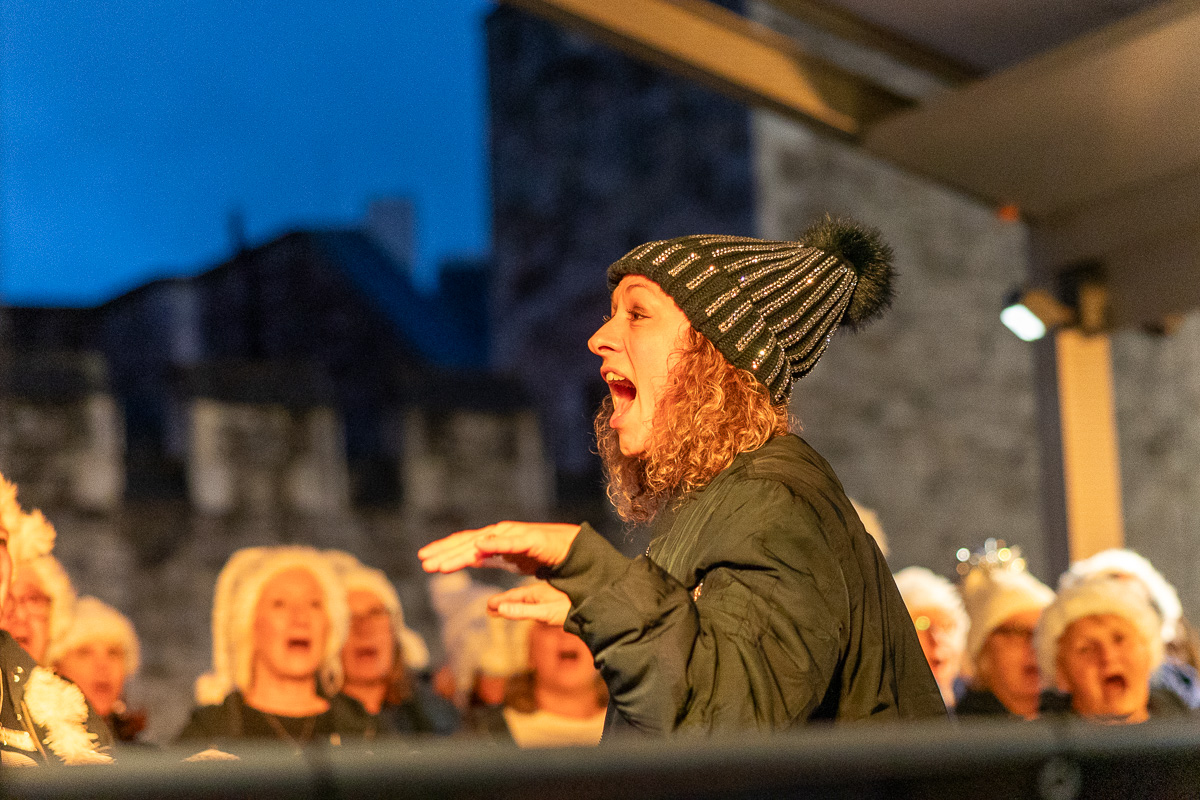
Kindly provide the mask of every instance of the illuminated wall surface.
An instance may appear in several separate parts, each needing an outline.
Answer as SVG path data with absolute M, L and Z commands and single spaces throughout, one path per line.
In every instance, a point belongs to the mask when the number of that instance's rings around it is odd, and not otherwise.
M 995 536 L 1022 547 L 1034 572 L 1048 581 L 1038 504 L 1039 482 L 1031 353 L 997 319 L 1004 294 L 1025 276 L 1025 230 L 972 200 L 929 183 L 774 114 L 755 111 L 505 7 L 490 16 L 487 26 L 493 245 L 490 261 L 445 273 L 440 296 L 422 295 L 387 248 L 358 230 L 300 232 L 247 251 L 194 279 L 154 283 L 95 310 L 19 310 L 8 318 L 13 338 L 25 352 L 7 378 L 0 466 L 22 482 L 27 502 L 42 506 L 60 530 L 58 552 L 84 593 L 95 594 L 130 613 L 143 639 L 144 667 L 131 692 L 132 705 L 152 708 L 150 735 L 163 741 L 181 726 L 191 704 L 191 680 L 208 665 L 210 597 L 216 572 L 237 546 L 290 541 L 350 549 L 399 580 L 409 622 L 431 633 L 434 621 L 411 555 L 416 545 L 456 528 L 506 517 L 587 517 L 620 534 L 605 510 L 588 442 L 589 414 L 604 391 L 584 342 L 609 309 L 602 267 L 641 241 L 702 231 L 792 238 L 827 210 L 877 225 L 896 250 L 900 291 L 892 312 L 860 335 L 839 335 L 815 371 L 797 387 L 793 408 L 808 438 L 835 466 L 849 494 L 877 511 L 891 541 L 893 567 L 924 564 L 949 575 L 955 550 Z M 1200 324 L 1194 313 L 1171 338 L 1121 331 L 1113 340 L 1128 541 L 1176 583 L 1189 614 L 1200 615 L 1200 567 L 1195 519 L 1200 502 Z M 778 26 L 766 5 L 751 4 L 749 13 Z

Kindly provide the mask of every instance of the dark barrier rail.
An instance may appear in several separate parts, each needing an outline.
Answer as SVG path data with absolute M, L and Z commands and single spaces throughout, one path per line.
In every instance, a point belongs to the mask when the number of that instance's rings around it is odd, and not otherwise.
M 403 744 L 313 749 L 300 756 L 272 748 L 238 762 L 181 763 L 182 752 L 125 752 L 116 766 L 45 769 L 6 769 L 2 796 L 32 800 L 43 798 L 141 798 L 291 800 L 339 798 L 429 798 L 503 800 L 507 798 L 624 800 L 628 798 L 1043 798 L 1047 800 L 1200 797 L 1200 720 L 1180 719 L 1119 727 L 1091 726 L 1075 721 L 901 724 L 809 729 L 769 738 L 616 742 L 599 748 L 523 751 L 453 739 L 416 750 Z

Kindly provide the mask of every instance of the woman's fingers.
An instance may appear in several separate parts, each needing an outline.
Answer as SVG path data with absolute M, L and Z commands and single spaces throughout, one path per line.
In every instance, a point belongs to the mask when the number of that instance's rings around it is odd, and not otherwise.
M 520 620 L 531 619 L 560 627 L 565 621 L 570 609 L 570 600 L 566 594 L 545 583 L 540 583 L 516 588 L 493 596 L 487 601 L 490 612 L 509 619 Z
M 460 532 L 434 542 L 418 550 L 418 556 L 421 560 L 423 569 L 428 572 L 452 572 L 468 566 L 476 566 L 484 559 L 477 545 L 478 540 L 487 535 L 488 528 L 476 530 Z
M 429 544 L 417 551 L 426 572 L 450 572 L 470 566 L 499 566 L 530 575 L 540 566 L 555 566 L 564 560 L 579 529 L 577 525 L 549 523 L 505 522 L 478 529 L 459 532 Z

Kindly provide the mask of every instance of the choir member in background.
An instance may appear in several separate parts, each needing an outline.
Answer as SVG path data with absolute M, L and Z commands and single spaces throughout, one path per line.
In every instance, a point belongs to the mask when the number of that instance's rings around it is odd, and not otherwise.
M 970 622 L 958 590 L 949 580 L 923 567 L 913 566 L 896 573 L 895 581 L 916 629 L 922 650 L 937 683 L 947 708 L 954 708 L 960 684 L 960 675 Z
M 1088 558 L 1075 562 L 1060 579 L 1059 589 L 1069 588 L 1085 581 L 1100 578 L 1113 578 L 1129 582 L 1143 590 L 1161 620 L 1164 645 L 1164 658 L 1152 677 L 1152 686 L 1171 691 L 1178 695 L 1189 708 L 1200 709 L 1200 675 L 1197 671 L 1196 655 L 1189 639 L 1193 634 L 1190 624 L 1183 618 L 1182 606 L 1176 590 L 1148 560 L 1134 551 L 1114 548 L 1100 552 Z
M 10 598 L 0 619 L 0 627 L 8 631 L 14 638 L 40 664 L 48 666 L 47 654 L 53 641 L 62 636 L 70 625 L 76 601 L 76 592 L 64 568 L 49 550 L 23 548 L 21 552 L 14 553 L 14 576 L 10 590 Z M 26 518 L 27 535 L 21 538 L 27 541 L 49 541 L 51 549 L 56 536 L 52 526 L 38 511 Z
M 145 712 L 130 710 L 125 704 L 125 688 L 128 680 L 136 675 L 140 662 L 140 649 L 138 637 L 130 620 L 114 608 L 93 597 L 83 597 L 78 600 L 71 625 L 63 635 L 55 640 L 46 658 L 57 673 L 79 686 L 90 704 L 109 726 L 118 744 L 139 744 L 139 735 L 146 726 Z
M 957 716 L 1011 716 L 1033 720 L 1045 708 L 1053 709 L 1058 696 L 1046 690 L 1033 644 L 1034 631 L 1042 612 L 1054 599 L 1054 592 L 1025 570 L 1023 558 L 1010 558 L 1003 562 L 979 561 L 963 578 L 961 593 L 970 621 L 964 666 L 968 689 L 955 706 Z
M 297 752 L 312 744 L 340 744 L 343 739 L 362 737 L 373 723 L 361 707 L 329 703 L 342 686 L 341 650 L 347 635 L 348 611 L 345 590 L 322 553 L 306 546 L 251 547 L 233 553 L 218 577 L 212 610 L 213 668 L 195 682 L 197 706 L 178 741 L 203 749 L 197 756 L 244 755 L 257 743 L 282 743 Z
M 1185 715 L 1188 709 L 1176 695 L 1168 691 L 1151 692 L 1151 675 L 1161 662 L 1164 648 L 1161 632 L 1161 619 L 1141 588 L 1119 579 L 1106 578 L 1086 581 L 1060 591 L 1054 602 L 1043 612 L 1034 638 L 1042 674 L 1053 677 L 1058 689 L 1069 696 L 1069 711 L 1090 721 L 1111 724 L 1143 723 L 1151 716 Z
M 488 706 L 477 709 L 471 718 L 475 731 L 489 735 L 494 740 L 514 743 L 522 748 L 596 745 L 601 738 L 608 699 L 607 688 L 593 662 L 590 651 L 581 639 L 557 626 L 526 620 L 512 623 L 519 634 L 512 643 L 518 650 L 521 664 L 507 680 L 503 706 Z
M 350 617 L 349 631 L 342 653 L 344 680 L 341 697 L 334 697 L 334 702 L 348 701 L 359 704 L 373 719 L 377 727 L 367 735 L 442 736 L 452 734 L 458 727 L 458 713 L 452 704 L 435 693 L 423 674 L 429 665 L 429 651 L 421 636 L 406 626 L 399 597 L 394 587 L 382 571 L 364 566 L 352 555 L 338 551 L 327 551 L 326 556 L 346 591 Z

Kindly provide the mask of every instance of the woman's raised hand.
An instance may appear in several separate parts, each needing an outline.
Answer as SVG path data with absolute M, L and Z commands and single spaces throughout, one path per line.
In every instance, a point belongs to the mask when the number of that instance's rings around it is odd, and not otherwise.
M 571 603 L 568 595 L 543 582 L 520 586 L 488 598 L 488 609 L 492 613 L 508 619 L 519 620 L 530 619 L 561 627 L 567 618 Z
M 453 572 L 466 567 L 499 567 L 522 574 L 533 574 L 541 567 L 552 567 L 562 563 L 580 529 L 578 525 L 551 523 L 532 523 L 505 521 L 479 529 L 462 531 L 431 543 L 417 551 L 425 572 Z

